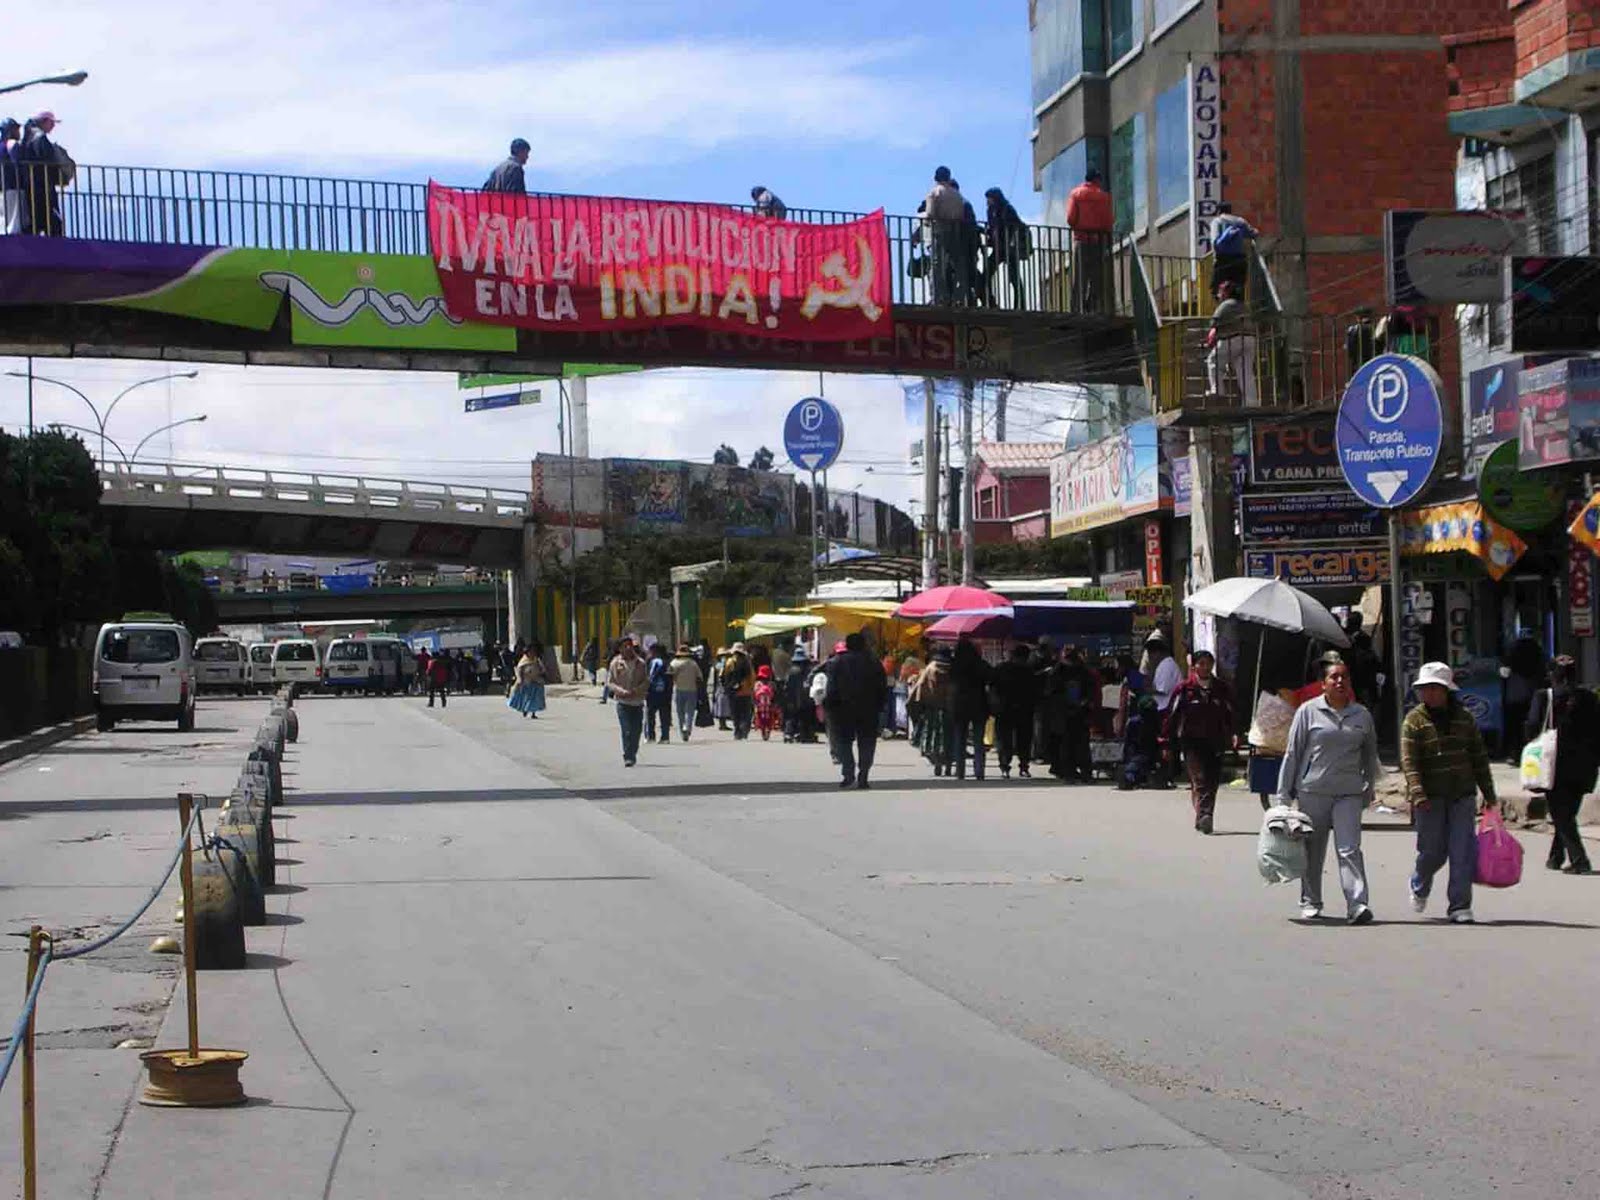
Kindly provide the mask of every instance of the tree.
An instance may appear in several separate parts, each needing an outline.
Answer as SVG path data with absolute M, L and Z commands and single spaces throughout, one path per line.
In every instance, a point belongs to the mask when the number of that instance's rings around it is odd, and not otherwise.
M 725 443 L 720 445 L 714 454 L 712 461 L 714 465 L 730 466 L 735 467 L 739 466 L 739 455 L 735 449 Z
M 763 444 L 752 456 L 748 464 L 749 469 L 757 471 L 769 471 L 773 469 L 775 458 L 774 452 Z

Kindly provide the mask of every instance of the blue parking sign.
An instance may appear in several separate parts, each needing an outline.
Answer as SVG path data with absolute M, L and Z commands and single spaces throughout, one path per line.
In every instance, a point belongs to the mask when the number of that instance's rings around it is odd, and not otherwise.
M 1400 508 L 1424 492 L 1439 462 L 1443 435 L 1442 382 L 1431 366 L 1421 358 L 1385 353 L 1360 367 L 1343 393 L 1336 422 L 1335 443 L 1340 468 L 1351 490 L 1371 505 L 1385 509 Z

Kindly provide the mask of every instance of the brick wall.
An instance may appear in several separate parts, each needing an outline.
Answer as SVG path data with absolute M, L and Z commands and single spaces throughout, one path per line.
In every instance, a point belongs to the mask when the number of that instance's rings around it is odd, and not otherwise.
M 1516 34 L 1515 74 L 1519 77 L 1571 52 L 1600 46 L 1600 0 L 1535 0 L 1512 8 Z

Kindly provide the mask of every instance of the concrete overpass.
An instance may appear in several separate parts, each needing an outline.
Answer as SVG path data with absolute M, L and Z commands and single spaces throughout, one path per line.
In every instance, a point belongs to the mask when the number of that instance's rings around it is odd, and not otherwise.
M 102 508 L 122 540 L 170 551 L 213 549 L 427 561 L 492 568 L 521 568 L 525 526 L 531 518 L 531 496 L 526 492 L 457 485 L 179 464 L 106 464 L 102 466 Z
M 489 583 L 474 585 L 422 587 L 377 587 L 342 593 L 326 590 L 221 592 L 215 597 L 221 623 L 236 624 L 420 617 L 481 617 L 487 623 L 508 609 L 505 586 Z

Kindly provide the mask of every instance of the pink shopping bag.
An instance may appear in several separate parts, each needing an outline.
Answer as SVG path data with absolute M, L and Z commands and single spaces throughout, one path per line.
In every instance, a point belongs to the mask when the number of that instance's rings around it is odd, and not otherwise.
M 1491 806 L 1485 809 L 1478 822 L 1476 863 L 1474 883 L 1493 888 L 1506 888 L 1516 885 L 1521 879 L 1523 852 L 1521 845 L 1505 827 L 1498 807 Z

